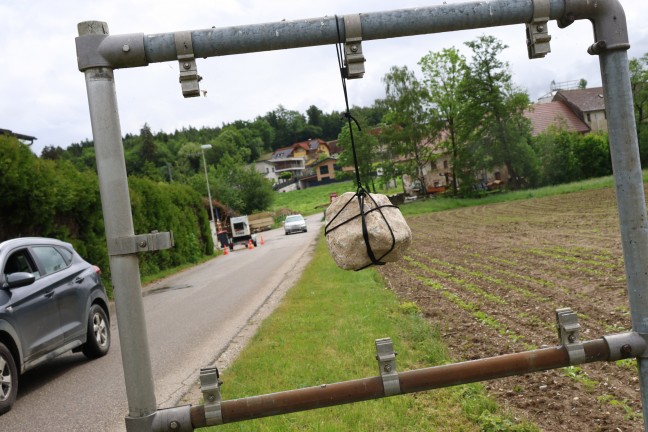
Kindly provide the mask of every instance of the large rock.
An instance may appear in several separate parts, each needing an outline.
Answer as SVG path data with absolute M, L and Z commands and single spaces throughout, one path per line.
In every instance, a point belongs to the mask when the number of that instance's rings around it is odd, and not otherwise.
M 339 267 L 346 270 L 359 270 L 372 264 L 362 233 L 362 221 L 358 199 L 353 192 L 347 192 L 333 200 L 325 213 L 326 227 L 326 238 L 330 253 Z M 382 262 L 391 262 L 399 260 L 411 243 L 411 231 L 400 211 L 397 207 L 393 207 L 387 196 L 379 194 L 371 194 L 364 197 L 364 211 L 367 227 L 369 242 L 375 258 Z M 390 206 L 383 207 L 379 210 L 370 211 L 378 206 Z

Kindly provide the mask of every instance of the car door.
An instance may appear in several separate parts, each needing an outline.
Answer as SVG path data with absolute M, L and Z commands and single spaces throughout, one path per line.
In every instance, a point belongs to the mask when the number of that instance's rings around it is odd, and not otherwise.
M 78 264 L 73 264 L 72 253 L 63 247 L 48 245 L 34 245 L 30 249 L 38 264 L 43 278 L 52 289 L 54 293 L 53 298 L 58 315 L 59 323 L 59 332 L 64 342 L 68 342 L 84 334 L 86 329 L 85 312 L 85 302 L 87 295 L 83 296 L 81 292 L 91 281 L 84 274 L 85 267 Z
M 23 361 L 28 362 L 51 350 L 62 342 L 62 336 L 59 329 L 59 318 L 55 300 L 53 299 L 54 290 L 41 275 L 35 262 L 28 248 L 20 248 L 9 253 L 5 262 L 1 263 L 3 276 L 17 272 L 26 272 L 31 273 L 37 278 L 33 283 L 25 286 L 13 288 L 3 287 L 8 294 L 7 302 L 1 306 L 4 310 L 3 315 L 16 331 L 19 336 L 23 351 Z

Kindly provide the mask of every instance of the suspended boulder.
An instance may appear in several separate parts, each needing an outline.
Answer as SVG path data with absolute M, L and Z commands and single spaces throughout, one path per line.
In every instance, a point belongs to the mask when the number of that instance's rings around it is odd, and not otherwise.
M 348 192 L 334 199 L 325 212 L 325 219 L 326 223 L 325 234 L 329 250 L 338 267 L 347 270 L 360 270 L 373 264 L 378 265 L 399 260 L 411 243 L 412 236 L 411 231 L 399 209 L 391 203 L 387 196 L 380 194 L 370 194 L 363 191 L 356 193 Z

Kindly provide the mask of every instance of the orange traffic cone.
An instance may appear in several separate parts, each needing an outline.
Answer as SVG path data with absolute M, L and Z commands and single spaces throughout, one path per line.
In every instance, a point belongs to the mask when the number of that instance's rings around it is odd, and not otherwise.
M 228 255 L 229 254 L 229 250 L 227 246 L 224 246 L 224 255 Z
M 251 238 L 248 243 L 248 249 L 254 249 L 254 247 Z
M 260 244 L 263 245 L 265 244 L 263 237 L 261 235 L 260 240 Z

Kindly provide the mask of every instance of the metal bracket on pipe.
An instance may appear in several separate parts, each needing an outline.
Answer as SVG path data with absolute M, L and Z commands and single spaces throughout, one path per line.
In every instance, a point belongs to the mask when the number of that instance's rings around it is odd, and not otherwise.
M 345 56 L 344 60 L 345 68 L 345 78 L 349 79 L 362 78 L 365 72 L 364 64 L 365 58 L 362 52 L 362 34 L 360 14 L 344 15 L 345 35 L 345 47 L 344 52 Z
M 586 362 L 586 356 L 583 345 L 581 342 L 579 337 L 580 327 L 576 313 L 570 308 L 562 308 L 556 310 L 556 316 L 558 333 L 560 342 L 567 350 L 569 356 L 570 364 L 571 365 L 581 364 Z
M 534 13 L 532 22 L 526 24 L 527 46 L 529 59 L 542 58 L 551 52 L 550 43 L 551 37 L 548 33 L 548 22 L 550 14 L 550 0 L 533 0 Z
M 221 395 L 219 386 L 223 383 L 219 379 L 219 373 L 217 368 L 213 367 L 214 368 L 202 368 L 200 374 L 201 390 L 203 394 L 206 425 L 210 426 L 223 424 L 221 408 Z
M 380 372 L 383 382 L 385 396 L 393 396 L 401 393 L 399 377 L 397 372 L 395 358 L 397 354 L 394 352 L 392 342 L 390 338 L 382 338 L 375 341 L 377 355 L 376 356 L 378 363 Z
M 146 431 L 161 432 L 171 431 L 174 432 L 193 432 L 194 430 L 191 419 L 191 408 L 190 404 L 185 406 L 175 407 L 164 409 L 159 409 L 155 414 L 152 428 L 151 428 Z
M 603 338 L 607 344 L 609 349 L 609 356 L 608 361 L 615 361 L 623 359 L 638 357 L 645 358 L 647 357 L 646 349 L 648 344 L 648 334 L 642 334 L 635 332 L 626 333 L 603 336 Z
M 123 237 L 108 239 L 108 252 L 110 256 L 134 254 L 135 253 L 168 249 L 174 246 L 174 241 L 172 232 L 154 232 L 146 234 Z
M 184 98 L 200 96 L 199 82 L 203 78 L 197 74 L 197 68 L 193 50 L 191 35 L 191 31 L 182 31 L 174 33 L 177 57 L 179 63 L 180 75 L 179 81 L 181 85 Z

